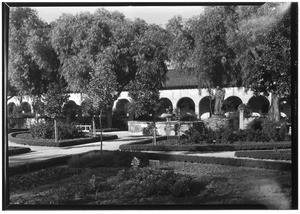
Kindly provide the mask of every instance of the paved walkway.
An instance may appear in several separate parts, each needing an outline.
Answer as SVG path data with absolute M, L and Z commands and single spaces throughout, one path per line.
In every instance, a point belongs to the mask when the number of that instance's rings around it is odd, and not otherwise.
M 29 147 L 31 150 L 31 152 L 12 156 L 9 156 L 9 166 L 13 166 L 21 164 L 27 163 L 44 160 L 52 158 L 57 157 L 68 155 L 84 153 L 90 151 L 100 149 L 100 142 L 91 143 L 79 145 L 70 146 L 66 147 L 56 147 L 34 146 L 17 144 L 12 142 L 9 142 L 8 146 Z M 105 134 L 117 135 L 118 139 L 103 141 L 103 150 L 118 150 L 120 145 L 147 139 L 152 138 L 147 136 L 139 136 L 131 134 L 127 131 L 119 131 L 117 132 L 110 132 Z
M 12 156 L 9 157 L 9 166 L 13 166 L 49 159 L 63 156 L 83 153 L 94 150 L 100 150 L 100 142 L 79 145 L 64 147 L 53 147 L 37 146 L 23 145 L 9 142 L 9 146 L 28 147 L 31 149 L 31 152 Z M 143 136 L 130 134 L 128 131 L 120 131 L 116 132 L 104 133 L 107 134 L 117 135 L 118 139 L 103 141 L 103 150 L 110 150 L 108 151 L 118 150 L 120 145 L 134 142 L 147 139 L 151 139 L 151 136 Z M 157 153 L 180 154 L 196 156 L 204 156 L 223 157 L 240 158 L 234 156 L 236 151 L 220 152 L 189 152 L 181 151 L 183 152 L 178 151 L 168 152 L 161 152 L 157 151 Z

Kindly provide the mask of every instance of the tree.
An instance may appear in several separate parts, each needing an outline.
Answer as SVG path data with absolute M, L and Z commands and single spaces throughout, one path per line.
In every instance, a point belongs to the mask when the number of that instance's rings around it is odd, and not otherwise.
M 159 97 L 159 89 L 161 89 L 166 80 L 166 75 L 168 70 L 166 65 L 166 61 L 168 61 L 168 42 L 169 34 L 164 30 L 155 25 L 150 25 L 143 35 L 139 40 L 137 45 L 138 51 L 138 56 L 136 57 L 138 69 L 138 73 L 135 78 L 131 83 L 129 87 L 129 96 L 131 97 L 132 101 L 129 107 L 129 111 L 133 113 L 137 116 L 141 116 L 147 114 L 151 114 L 152 116 L 154 129 L 153 134 L 153 138 L 154 144 L 156 144 L 155 129 L 155 118 L 158 110 L 160 106 Z
M 249 7 L 237 10 L 237 13 L 240 18 L 235 31 L 234 37 L 228 40 L 230 46 L 234 49 L 237 54 L 240 65 L 242 65 L 242 76 L 244 86 L 252 90 L 257 94 L 262 93 L 266 95 L 270 93 L 272 98 L 269 116 L 273 119 L 278 121 L 280 117 L 279 106 L 279 99 L 282 97 L 287 97 L 290 95 L 291 85 L 291 64 L 290 66 L 291 57 L 290 53 L 291 47 L 291 28 L 290 3 L 267 3 L 262 6 L 255 9 L 255 13 L 249 14 Z
M 57 121 L 57 119 L 62 118 L 64 114 L 63 113 L 63 107 L 68 100 L 70 96 L 66 93 L 65 86 L 61 83 L 53 83 L 49 85 L 49 88 L 47 92 L 43 98 L 43 101 L 45 105 L 44 109 L 45 113 L 45 115 L 51 118 L 53 118 L 54 122 L 55 138 L 55 142 L 59 141 L 58 140 Z
M 173 37 L 171 47 L 169 51 L 170 57 L 174 62 L 175 68 L 183 70 L 194 69 L 197 71 L 197 75 L 199 88 L 207 88 L 211 94 L 211 88 L 234 86 L 239 86 L 239 75 L 240 71 L 238 66 L 236 66 L 235 61 L 236 57 L 234 52 L 228 44 L 226 39 L 227 33 L 226 22 L 229 9 L 229 6 L 225 7 L 217 6 L 219 7 L 207 7 L 203 13 L 197 17 L 194 17 L 184 22 L 180 18 L 176 17 L 170 20 L 167 27 L 172 33 Z
M 110 69 L 116 79 L 116 87 L 112 102 L 108 104 L 107 111 L 107 123 L 110 128 L 112 125 L 112 109 L 114 101 L 117 99 L 122 91 L 127 90 L 131 81 L 135 79 L 137 73 L 141 71 L 138 70 L 137 60 L 140 60 L 140 51 L 144 51 L 140 46 L 140 42 L 149 29 L 164 32 L 158 27 L 154 28 L 147 25 L 143 20 L 137 19 L 134 21 L 127 20 L 124 15 L 118 12 L 111 12 L 101 9 L 92 14 L 87 13 L 74 16 L 70 15 L 65 15 L 59 18 L 54 25 L 51 33 L 52 37 L 52 43 L 63 65 L 61 72 L 69 84 L 69 89 L 73 91 L 86 93 L 87 89 L 97 68 L 99 63 Z M 164 51 L 161 46 L 156 48 L 160 51 Z M 98 84 L 106 84 L 106 80 L 98 79 L 104 82 Z M 152 43 L 152 49 L 155 49 L 156 44 Z M 160 64 L 164 68 L 166 65 Z M 157 36 L 161 37 L 157 32 Z
M 110 68 L 111 67 L 107 67 L 105 63 L 103 64 L 98 63 L 96 66 L 97 68 L 94 74 L 93 75 L 88 87 L 87 94 L 91 101 L 93 111 L 99 111 L 99 119 L 101 135 L 101 156 L 102 154 L 102 144 L 103 146 L 102 137 L 102 123 L 101 119 L 104 111 L 105 111 L 110 107 L 110 103 L 112 103 L 114 99 L 117 87 L 117 80 Z M 95 132 L 94 135 L 95 137 Z
M 11 8 L 9 28 L 9 59 L 8 68 L 9 66 L 8 79 L 9 84 L 8 90 L 11 96 L 18 95 L 31 95 L 34 99 L 33 106 L 37 107 L 36 102 L 41 99 L 41 95 L 45 93 L 50 83 L 57 82 L 60 77 L 58 71 L 60 64 L 56 54 L 52 48 L 48 34 L 50 29 L 50 26 L 39 19 L 35 10 L 28 8 L 16 7 L 18 8 Z M 35 113 L 37 110 L 35 107 Z
M 154 87 L 150 87 L 149 88 L 150 84 L 143 84 L 140 83 L 136 84 L 137 89 L 132 89 L 129 93 L 129 95 L 132 99 L 130 104 L 129 105 L 129 110 L 130 112 L 135 114 L 137 117 L 149 114 L 152 115 L 153 127 L 153 144 L 156 145 L 156 122 L 155 120 L 156 114 L 160 106 L 159 99 L 159 92 L 158 88 Z
M 74 92 L 81 92 L 86 93 L 90 81 L 96 68 L 95 65 L 99 63 L 105 63 L 109 66 L 116 77 L 118 82 L 118 86 L 116 90 L 118 92 L 114 98 L 115 101 L 125 87 L 135 74 L 136 71 L 134 63 L 134 58 L 132 54 L 131 48 L 135 34 L 130 26 L 128 21 L 124 19 L 124 15 L 116 12 L 110 12 L 102 9 L 97 11 L 93 14 L 83 13 L 74 16 L 70 15 L 65 15 L 59 18 L 54 25 L 51 33 L 52 37 L 52 43 L 63 64 L 61 72 L 69 84 L 69 89 Z M 108 125 L 111 126 L 111 117 L 108 116 Z M 108 105 L 112 108 L 113 102 Z M 108 109 L 108 113 L 111 113 L 111 109 Z

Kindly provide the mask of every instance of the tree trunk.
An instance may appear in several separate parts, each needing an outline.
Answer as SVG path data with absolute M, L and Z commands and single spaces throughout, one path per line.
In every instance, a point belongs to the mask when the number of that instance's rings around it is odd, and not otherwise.
M 271 104 L 269 112 L 269 115 L 273 120 L 278 121 L 280 120 L 280 116 L 279 103 L 279 97 L 278 93 L 272 93 L 271 98 Z
M 102 122 L 102 111 L 101 109 L 99 117 L 100 129 L 101 132 L 100 137 L 101 146 L 100 147 L 101 155 L 102 157 L 103 149 L 103 137 Z
M 93 137 L 96 137 L 96 131 L 95 122 L 95 118 L 93 114 L 92 120 L 93 132 Z
M 107 126 L 108 128 L 112 128 L 112 107 L 109 107 L 107 110 L 106 117 L 107 115 Z
M 55 142 L 59 141 L 58 140 L 58 134 L 57 125 L 57 121 L 55 117 L 54 119 L 54 124 L 55 138 Z
M 153 112 L 153 145 L 156 145 L 156 124 L 155 119 L 155 115 Z

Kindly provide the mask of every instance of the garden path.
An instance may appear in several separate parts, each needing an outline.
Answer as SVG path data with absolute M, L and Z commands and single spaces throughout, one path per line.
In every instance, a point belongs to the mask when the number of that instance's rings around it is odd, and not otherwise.
M 31 152 L 18 155 L 10 156 L 9 159 L 9 166 L 13 166 L 22 164 L 27 163 L 39 161 L 48 159 L 62 156 L 69 155 L 84 153 L 90 151 L 100 149 L 100 142 L 97 142 L 79 145 L 64 147 L 56 147 L 34 146 L 17 144 L 12 142 L 8 142 L 8 146 L 29 147 L 31 150 Z M 120 145 L 134 142 L 151 138 L 152 137 L 134 135 L 129 133 L 128 131 L 119 131 L 115 132 L 111 132 L 108 134 L 117 135 L 118 139 L 103 141 L 103 150 L 118 150 Z

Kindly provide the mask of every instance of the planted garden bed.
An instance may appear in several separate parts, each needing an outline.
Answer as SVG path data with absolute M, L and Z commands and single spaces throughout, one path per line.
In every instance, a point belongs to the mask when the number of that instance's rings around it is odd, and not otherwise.
M 30 205 L 34 204 L 47 205 L 88 205 L 97 209 L 107 209 L 109 205 L 143 205 L 152 206 L 153 209 L 157 209 L 161 206 L 167 207 L 173 205 L 188 208 L 195 206 L 202 208 L 210 207 L 214 209 L 228 207 L 228 208 L 287 209 L 291 209 L 291 173 L 281 171 L 256 169 L 244 167 L 224 166 L 212 164 L 181 162 L 175 161 L 160 161 L 160 165 L 151 167 L 140 164 L 133 168 L 130 163 L 132 163 L 132 157 L 139 153 L 106 152 L 101 157 L 99 151 L 94 151 L 71 159 L 67 165 L 49 168 L 23 174 L 10 176 L 9 183 L 9 199 L 11 208 L 21 205 Z M 139 155 L 150 155 L 141 153 Z
M 82 138 L 64 140 L 60 140 L 56 142 L 52 139 L 37 139 L 32 137 L 30 133 L 31 132 L 13 132 L 15 133 L 10 133 L 8 136 L 8 140 L 15 143 L 20 144 L 35 146 L 44 146 L 57 147 L 61 147 L 77 145 L 90 143 L 94 142 L 98 142 L 102 139 L 101 138 L 98 134 L 95 138 L 90 135 L 86 135 L 86 137 Z M 103 135 L 103 141 L 117 139 L 117 135 Z
M 236 157 L 245 157 L 259 159 L 264 159 L 281 160 L 286 160 L 290 161 L 291 159 L 291 150 L 281 150 L 277 151 L 237 151 L 235 154 Z

